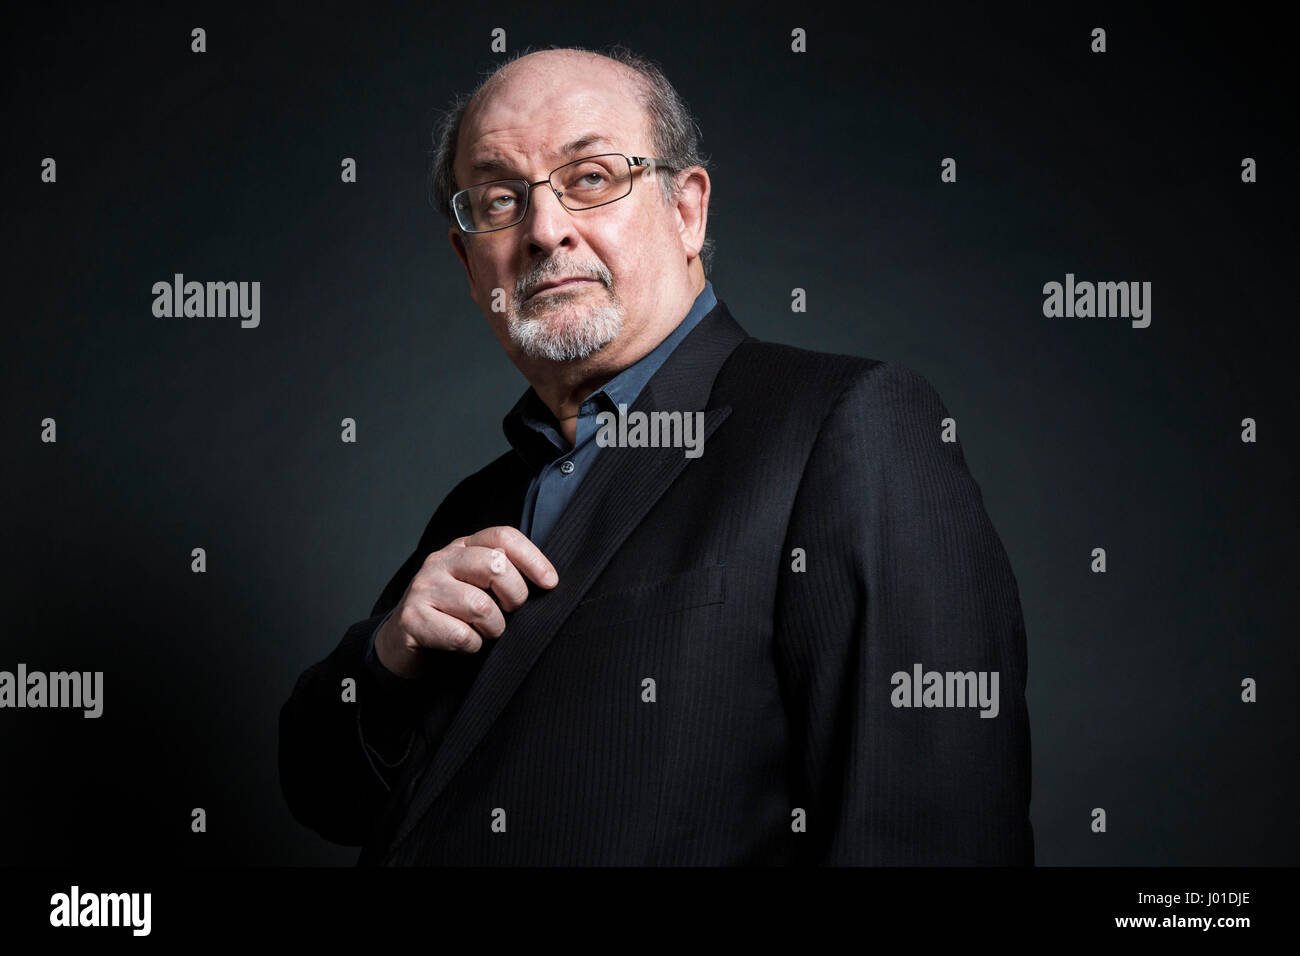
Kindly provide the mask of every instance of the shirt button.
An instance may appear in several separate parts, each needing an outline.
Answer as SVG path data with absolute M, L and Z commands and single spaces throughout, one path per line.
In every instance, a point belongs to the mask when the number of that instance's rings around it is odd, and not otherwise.
M 566 460 L 560 465 L 561 472 L 565 475 L 571 474 L 575 469 L 574 463 L 570 460 Z

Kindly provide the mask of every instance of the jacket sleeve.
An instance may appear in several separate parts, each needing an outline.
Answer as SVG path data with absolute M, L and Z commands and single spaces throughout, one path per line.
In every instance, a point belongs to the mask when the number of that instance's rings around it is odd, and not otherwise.
M 1033 839 L 1030 821 L 1030 738 L 1025 698 L 1026 638 L 1016 579 L 958 443 L 943 441 L 943 420 L 949 415 L 935 389 L 918 373 L 890 362 L 867 368 L 840 396 L 823 423 L 802 477 L 787 535 L 776 613 L 775 652 L 796 748 L 791 784 L 795 805 L 806 810 L 806 832 L 794 834 L 801 862 L 862 865 L 1033 864 Z M 790 556 L 802 547 L 807 569 L 795 571 Z

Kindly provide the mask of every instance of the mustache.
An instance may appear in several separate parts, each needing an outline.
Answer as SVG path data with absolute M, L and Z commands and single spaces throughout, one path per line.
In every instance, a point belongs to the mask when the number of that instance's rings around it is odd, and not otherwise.
M 589 266 L 571 266 L 551 264 L 535 268 L 520 278 L 516 288 L 520 299 L 527 298 L 542 284 L 552 279 L 563 276 L 585 278 L 601 282 L 607 289 L 610 285 L 612 277 L 607 269 L 602 265 L 593 264 Z

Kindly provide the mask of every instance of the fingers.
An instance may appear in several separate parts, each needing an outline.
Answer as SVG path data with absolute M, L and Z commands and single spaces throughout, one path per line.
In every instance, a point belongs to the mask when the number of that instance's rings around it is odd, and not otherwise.
M 465 539 L 465 547 L 479 546 L 500 549 L 517 569 L 540 586 L 552 589 L 558 582 L 558 574 L 550 562 L 536 545 L 518 529 L 506 526 L 495 526 L 483 530 Z
M 515 611 L 529 598 L 526 576 L 543 588 L 553 588 L 558 582 L 558 573 L 541 551 L 520 530 L 500 525 L 454 540 L 441 550 L 428 555 L 404 596 L 398 622 L 410 654 L 418 653 L 418 649 L 436 649 L 475 653 L 481 648 L 484 639 L 502 636 L 506 626 L 503 612 Z
M 409 602 L 403 609 L 399 622 L 400 629 L 422 650 L 439 650 L 475 653 L 482 647 L 482 637 L 469 624 L 428 604 L 421 602 Z
M 416 599 L 467 624 L 484 637 L 498 637 L 505 630 L 505 621 L 500 608 L 482 588 L 461 580 L 451 574 L 445 573 L 430 579 L 426 588 L 416 595 Z
M 483 589 L 491 589 L 497 596 L 503 610 L 513 611 L 523 604 L 528 596 L 527 583 L 502 549 L 477 546 L 465 546 L 449 554 L 442 567 L 456 579 Z

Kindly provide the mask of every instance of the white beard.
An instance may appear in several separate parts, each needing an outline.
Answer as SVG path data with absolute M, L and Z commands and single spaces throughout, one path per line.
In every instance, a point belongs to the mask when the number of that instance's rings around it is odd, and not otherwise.
M 543 297 L 538 308 L 525 303 L 522 309 L 513 301 L 506 312 L 509 337 L 529 358 L 568 361 L 585 359 L 616 338 L 623 328 L 624 316 L 621 304 L 607 291 L 613 301 L 573 314 L 574 309 L 584 309 L 572 303 L 583 293 L 552 292 Z

